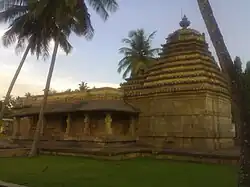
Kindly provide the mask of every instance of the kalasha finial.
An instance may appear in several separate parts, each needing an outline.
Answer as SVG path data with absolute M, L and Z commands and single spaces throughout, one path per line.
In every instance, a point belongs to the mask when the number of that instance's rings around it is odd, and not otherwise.
M 190 22 L 186 16 L 185 14 L 182 19 L 179 23 L 180 26 L 185 29 L 190 26 Z

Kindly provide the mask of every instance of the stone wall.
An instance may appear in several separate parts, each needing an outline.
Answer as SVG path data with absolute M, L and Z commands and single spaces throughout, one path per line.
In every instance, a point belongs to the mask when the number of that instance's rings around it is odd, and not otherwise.
M 159 147 L 174 148 L 207 149 L 210 150 L 218 149 L 224 147 L 231 147 L 233 144 L 233 138 L 231 118 L 231 107 L 230 100 L 218 95 L 216 95 L 205 93 L 200 94 L 180 96 L 158 96 L 147 98 L 141 98 L 127 101 L 129 102 L 141 110 L 137 127 L 137 134 L 140 138 L 140 141 Z

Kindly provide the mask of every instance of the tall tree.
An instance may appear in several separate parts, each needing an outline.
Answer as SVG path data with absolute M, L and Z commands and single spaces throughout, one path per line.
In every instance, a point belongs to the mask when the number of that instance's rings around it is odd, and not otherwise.
M 239 101 L 237 100 L 232 100 L 232 121 L 234 122 L 236 130 L 236 134 L 235 141 L 236 145 L 239 145 L 240 143 L 240 126 L 242 123 L 241 115 L 239 105 Z M 234 85 L 236 91 L 236 88 L 241 89 L 242 89 L 243 83 L 243 79 L 242 81 L 243 75 L 242 66 L 242 62 L 240 58 L 241 57 L 236 56 L 233 62 L 233 64 L 235 71 L 236 75 L 239 79 L 239 83 Z M 235 92 L 234 95 L 236 95 Z
M 234 62 L 234 67 L 237 74 L 237 75 L 241 75 L 242 73 L 242 62 L 240 58 L 241 57 L 236 56 L 234 61 L 233 64 Z
M 85 91 L 89 89 L 89 88 L 86 82 L 81 81 L 81 82 L 82 83 L 78 84 L 79 88 L 79 91 Z
M 148 35 L 145 33 L 144 29 L 136 29 L 138 30 L 133 30 L 129 32 L 128 37 L 123 39 L 122 42 L 128 46 L 124 47 L 123 47 L 119 49 L 119 53 L 123 54 L 125 56 L 119 61 L 118 68 L 118 73 L 121 73 L 123 70 L 123 78 L 126 78 L 128 75 L 133 77 L 139 74 L 140 70 L 147 70 L 155 61 L 155 59 L 158 54 L 160 50 L 159 48 L 152 48 L 152 41 L 155 35 L 156 31 Z
M 244 83 L 242 83 L 246 86 L 244 86 L 245 102 L 248 103 L 247 106 L 247 110 L 248 114 L 246 115 L 250 116 L 250 104 L 249 106 L 250 100 L 250 62 L 249 60 L 246 64 L 246 68 L 243 75 L 243 79 Z
M 36 129 L 31 151 L 29 156 L 35 156 L 37 153 L 37 146 L 39 141 L 40 131 L 41 126 L 43 122 L 44 110 L 47 103 L 47 99 L 51 81 L 56 59 L 58 49 L 60 42 L 60 31 L 66 32 L 68 37 L 72 32 L 79 36 L 84 36 L 88 39 L 91 39 L 93 36 L 93 28 L 91 24 L 90 15 L 88 11 L 87 5 L 85 1 L 74 0 L 72 5 L 69 0 L 55 0 L 51 1 L 47 0 L 41 0 L 37 2 L 37 7 L 40 9 L 33 15 L 39 17 L 45 17 L 47 22 L 44 22 L 45 28 L 49 29 L 53 35 L 53 39 L 55 43 L 50 66 L 45 87 L 44 92 L 44 97 L 42 102 Z M 109 12 L 115 12 L 118 6 L 115 0 L 88 0 L 88 5 L 94 9 L 101 17 L 104 21 L 108 19 L 109 15 Z
M 235 70 L 233 62 L 226 46 L 221 32 L 218 25 L 213 13 L 212 8 L 208 0 L 197 0 L 198 5 L 203 19 L 207 28 L 210 37 L 214 47 L 219 60 L 220 65 L 227 78 L 231 92 L 233 102 L 235 102 L 237 107 L 233 107 L 232 110 L 233 113 L 240 113 L 240 120 L 235 123 L 239 124 L 240 134 L 241 149 L 240 160 L 240 164 L 239 187 L 245 187 L 250 186 L 250 118 L 247 112 L 247 103 L 244 103 L 245 95 L 240 86 L 241 85 L 240 80 Z
M 34 12 L 41 1 L 31 0 L 22 1 L 17 0 L 13 2 L 15 0 L 11 0 L 5 7 L 4 5 L 4 10 L 1 14 L 4 21 L 10 23 L 9 30 L 5 34 L 3 38 L 7 46 L 8 45 L 13 43 L 17 40 L 18 41 L 17 46 L 18 49 L 23 47 L 26 39 L 28 43 L 25 53 L 21 62 L 13 79 L 9 89 L 7 95 L 9 95 L 12 89 L 23 64 L 27 55 L 30 49 L 32 54 L 36 54 L 38 58 L 43 52 L 43 58 L 47 57 L 49 53 L 48 50 L 51 39 L 57 39 L 57 44 L 61 46 L 63 50 L 67 53 L 71 52 L 72 47 L 68 41 L 68 37 L 70 33 L 70 30 L 67 26 L 61 29 L 54 29 L 58 27 L 53 17 L 48 17 L 48 13 L 43 13 L 38 18 Z M 73 22 L 72 25 L 76 25 L 78 24 Z M 5 109 L 2 109 L 2 116 Z M 40 130 L 38 127 L 36 132 Z M 55 30 L 57 31 L 55 35 Z M 16 2 L 19 1 L 19 3 Z M 74 28 L 77 29 L 77 27 Z
M 16 52 L 22 52 L 26 45 L 25 51 L 20 62 L 9 87 L 5 97 L 4 103 L 5 103 L 1 109 L 0 116 L 0 120 L 2 119 L 4 112 L 6 104 L 8 101 L 13 88 L 18 77 L 29 52 L 33 55 L 34 53 L 38 59 L 41 55 L 45 60 L 49 55 L 49 42 L 53 36 L 46 34 L 42 20 L 38 20 L 30 16 L 29 10 L 35 8 L 35 4 L 27 4 L 28 0 L 24 1 L 20 0 L 1 0 L 7 5 L 0 7 L 2 11 L 0 14 L 0 22 L 9 23 L 9 28 L 4 34 L 2 38 L 3 43 L 6 48 L 13 44 L 17 43 L 16 48 Z M 65 37 L 61 39 L 61 45 L 64 45 L 64 49 L 67 53 L 71 50 L 71 46 L 68 42 Z M 28 45 L 25 44 L 28 43 Z
M 249 106 L 250 100 L 250 62 L 249 60 L 246 64 L 246 68 L 243 74 L 243 82 L 244 80 L 243 84 L 245 89 L 244 88 L 245 99 L 246 97 L 245 102 L 248 103 L 247 108 L 248 116 L 250 116 L 250 104 Z
M 249 60 L 246 64 L 246 68 L 245 71 L 246 73 L 250 73 L 250 62 Z

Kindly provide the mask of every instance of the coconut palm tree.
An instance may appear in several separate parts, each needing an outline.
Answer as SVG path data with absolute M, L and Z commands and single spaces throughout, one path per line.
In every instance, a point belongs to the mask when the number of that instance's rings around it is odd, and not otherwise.
M 197 0 L 198 5 L 203 19 L 207 28 L 210 37 L 214 47 L 219 60 L 220 65 L 222 70 L 225 74 L 228 80 L 229 85 L 231 89 L 232 97 L 233 101 L 237 107 L 233 107 L 232 110 L 233 113 L 240 113 L 240 120 L 236 122 L 240 127 L 240 130 L 241 154 L 240 158 L 241 162 L 239 182 L 239 187 L 244 186 L 250 186 L 250 121 L 249 116 L 247 112 L 247 104 L 244 99 L 246 98 L 243 89 L 245 88 L 241 88 L 240 80 L 235 70 L 233 62 L 224 41 L 223 37 L 216 20 L 214 16 L 212 8 L 208 0 Z
M 156 31 L 148 35 L 145 33 L 144 29 L 139 29 L 135 30 L 129 31 L 128 38 L 124 38 L 122 41 L 123 43 L 128 45 L 127 47 L 123 47 L 119 49 L 119 53 L 123 54 L 125 56 L 119 61 L 118 68 L 118 73 L 121 73 L 123 70 L 123 78 L 126 78 L 129 74 L 131 78 L 132 77 L 138 75 L 139 71 L 148 69 L 156 60 L 155 59 L 160 50 L 159 48 L 152 48 L 152 41 L 155 35 Z
M 68 41 L 68 39 L 70 32 L 70 30 L 67 26 L 59 30 L 56 30 L 57 26 L 54 20 L 50 21 L 50 17 L 43 15 L 36 17 L 32 15 L 32 7 L 34 8 L 37 6 L 32 6 L 29 4 L 24 4 L 20 5 L 12 4 L 13 5 L 8 4 L 8 7 L 2 13 L 2 20 L 9 22 L 10 24 L 9 30 L 6 32 L 3 38 L 4 40 L 4 44 L 7 46 L 14 42 L 18 39 L 17 47 L 15 48 L 19 49 L 23 47 L 26 40 L 28 41 L 28 45 L 24 54 L 21 62 L 13 79 L 8 92 L 7 95 L 10 94 L 15 82 L 29 51 L 33 54 L 35 53 L 38 58 L 42 52 L 46 58 L 48 55 L 48 51 L 50 40 L 56 38 L 57 40 L 57 44 L 61 46 L 64 51 L 68 54 L 71 51 L 72 47 Z M 75 25 L 78 23 L 70 23 Z M 76 25 L 75 29 L 78 29 Z M 23 10 L 26 9 L 26 11 Z M 1 110 L 4 111 L 4 109 Z
M 238 98 L 242 98 L 238 96 L 240 95 L 237 85 L 241 82 L 238 78 L 237 73 L 235 70 L 233 61 L 228 50 L 226 46 L 221 32 L 219 28 L 216 20 L 214 16 L 212 8 L 208 0 L 197 0 L 198 5 L 203 19 L 207 28 L 209 35 L 216 52 L 222 70 L 226 76 L 230 85 L 232 93 L 232 98 L 233 102 L 235 102 L 237 106 L 241 106 L 240 99 Z M 233 113 L 238 113 L 240 112 L 236 109 L 239 107 L 232 107 Z M 239 118 L 236 123 L 240 125 L 241 123 Z
M 40 23 L 36 20 L 28 15 L 28 11 L 30 7 L 27 3 L 18 5 L 14 4 L 8 4 L 8 6 L 5 6 L 3 10 L 0 14 L 0 22 L 8 23 L 10 24 L 8 30 L 4 34 L 2 38 L 3 43 L 6 48 L 13 44 L 17 43 L 16 48 L 16 52 L 20 52 L 26 47 L 25 52 L 24 52 L 20 63 L 16 71 L 9 87 L 7 93 L 5 97 L 4 102 L 5 103 L 1 109 L 0 116 L 0 121 L 3 117 L 6 104 L 9 100 L 10 95 L 13 88 L 24 63 L 29 53 L 36 55 L 38 59 L 41 55 L 45 60 L 49 55 L 49 43 L 52 37 L 52 36 L 48 35 L 43 28 L 43 25 L 39 25 Z M 66 39 L 65 37 L 61 37 L 60 44 L 64 46 L 63 48 L 66 53 L 70 52 L 72 47 Z M 28 43 L 28 45 L 25 44 Z
M 72 31 L 79 36 L 84 36 L 88 39 L 91 39 L 93 36 L 93 28 L 91 24 L 90 15 L 88 11 L 87 5 L 85 1 L 75 1 L 71 5 L 68 0 L 55 0 L 51 1 L 47 0 L 41 0 L 36 3 L 37 7 L 39 7 L 39 11 L 35 12 L 34 16 L 42 17 L 48 22 L 44 22 L 46 28 L 50 28 L 50 31 L 53 35 L 53 39 L 55 43 L 50 66 L 45 87 L 44 92 L 44 97 L 41 105 L 41 109 L 39 115 L 39 120 L 38 120 L 35 133 L 31 151 L 29 156 L 35 156 L 37 153 L 37 146 L 39 141 L 40 131 L 41 126 L 43 121 L 44 111 L 47 103 L 47 99 L 51 81 L 56 59 L 58 49 L 60 42 L 60 32 L 62 31 L 67 33 L 68 37 Z M 88 5 L 94 9 L 101 17 L 104 21 L 108 19 L 109 15 L 109 12 L 113 12 L 117 9 L 118 5 L 115 0 L 101 0 L 103 1 L 95 0 L 88 0 Z

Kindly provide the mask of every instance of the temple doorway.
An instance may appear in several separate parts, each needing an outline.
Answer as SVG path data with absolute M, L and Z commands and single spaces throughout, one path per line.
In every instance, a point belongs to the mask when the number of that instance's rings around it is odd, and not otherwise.
M 60 126 L 61 126 L 61 130 L 62 132 L 66 132 L 67 126 L 67 116 L 65 115 L 66 116 L 62 116 Z

